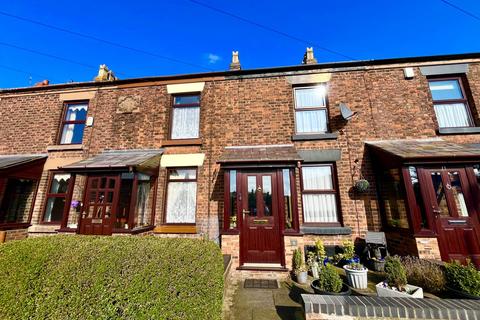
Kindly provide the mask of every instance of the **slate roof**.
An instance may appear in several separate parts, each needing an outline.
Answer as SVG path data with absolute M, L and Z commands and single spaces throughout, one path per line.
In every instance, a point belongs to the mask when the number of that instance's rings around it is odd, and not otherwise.
M 158 167 L 160 162 L 160 157 L 163 153 L 163 149 L 158 149 L 156 150 L 115 150 L 105 151 L 102 153 L 87 159 L 62 167 L 62 169 L 69 170 L 78 170 L 101 169 L 118 169 L 134 167 Z
M 47 158 L 47 154 L 32 154 L 30 155 L 0 155 L 0 170 L 11 168 L 20 165 L 24 164 L 37 160 Z
M 472 158 L 476 157 L 480 158 L 480 148 L 471 144 L 459 144 L 435 138 L 433 139 L 405 140 L 395 140 L 373 141 L 365 142 L 367 145 L 379 150 L 390 154 L 403 160 L 412 159 L 452 158 Z
M 256 162 L 266 162 L 299 161 L 302 159 L 293 145 L 260 145 L 258 146 L 245 146 L 225 147 L 224 153 L 221 156 L 217 162 L 220 163 L 233 163 Z

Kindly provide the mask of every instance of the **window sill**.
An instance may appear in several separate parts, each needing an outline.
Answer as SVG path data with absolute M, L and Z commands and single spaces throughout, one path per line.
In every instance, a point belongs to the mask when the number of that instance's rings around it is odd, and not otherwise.
M 154 226 L 146 226 L 144 227 L 140 227 L 132 229 L 113 228 L 113 229 L 112 233 L 125 234 L 137 234 L 149 231 L 154 229 Z
M 162 225 L 154 228 L 153 231 L 155 233 L 168 233 L 173 234 L 177 233 L 182 234 L 196 234 L 196 226 L 194 225 Z
M 78 150 L 83 150 L 83 145 L 81 144 L 66 144 L 64 145 L 57 145 L 47 146 L 47 150 L 48 152 L 53 151 L 59 151 Z
M 338 135 L 338 133 L 325 133 L 321 134 L 297 134 L 292 136 L 292 141 L 300 141 L 319 140 L 328 140 L 337 139 Z
M 193 146 L 202 145 L 202 139 L 198 138 L 196 139 L 176 139 L 166 140 L 162 142 L 162 147 L 169 146 Z
M 439 128 L 438 131 L 439 134 L 449 135 L 458 134 L 476 134 L 480 133 L 480 127 L 461 127 L 459 128 Z
M 29 223 L 0 223 L 0 231 L 3 231 L 15 229 L 25 229 L 31 226 L 31 224 Z
M 331 227 L 311 226 L 302 226 L 300 231 L 304 234 L 323 235 L 351 235 L 352 233 L 352 229 L 348 227 Z

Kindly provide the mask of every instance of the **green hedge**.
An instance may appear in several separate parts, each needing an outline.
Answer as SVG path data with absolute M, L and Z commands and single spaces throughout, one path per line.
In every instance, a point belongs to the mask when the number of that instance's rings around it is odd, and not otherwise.
M 221 253 L 217 245 L 210 241 L 189 239 L 167 239 L 151 237 L 103 237 L 81 236 L 52 236 L 9 242 L 0 246 L 0 319 L 183 319 L 221 319 L 223 287 L 223 266 Z

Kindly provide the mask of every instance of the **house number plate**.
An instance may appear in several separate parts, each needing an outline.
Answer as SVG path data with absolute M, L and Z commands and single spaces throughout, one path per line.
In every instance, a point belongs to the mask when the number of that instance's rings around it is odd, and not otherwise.
M 268 222 L 268 220 L 266 219 L 256 219 L 258 220 L 253 220 L 253 223 L 256 224 L 267 224 Z
M 95 224 L 101 224 L 102 223 L 102 219 L 92 219 L 92 223 Z

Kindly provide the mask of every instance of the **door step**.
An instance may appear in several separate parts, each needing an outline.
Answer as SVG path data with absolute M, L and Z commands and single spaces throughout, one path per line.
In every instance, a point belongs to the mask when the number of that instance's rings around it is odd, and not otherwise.
M 244 263 L 243 265 L 238 268 L 238 270 L 249 270 L 270 271 L 288 271 L 288 269 L 279 264 L 273 263 L 275 264 L 267 263 Z

